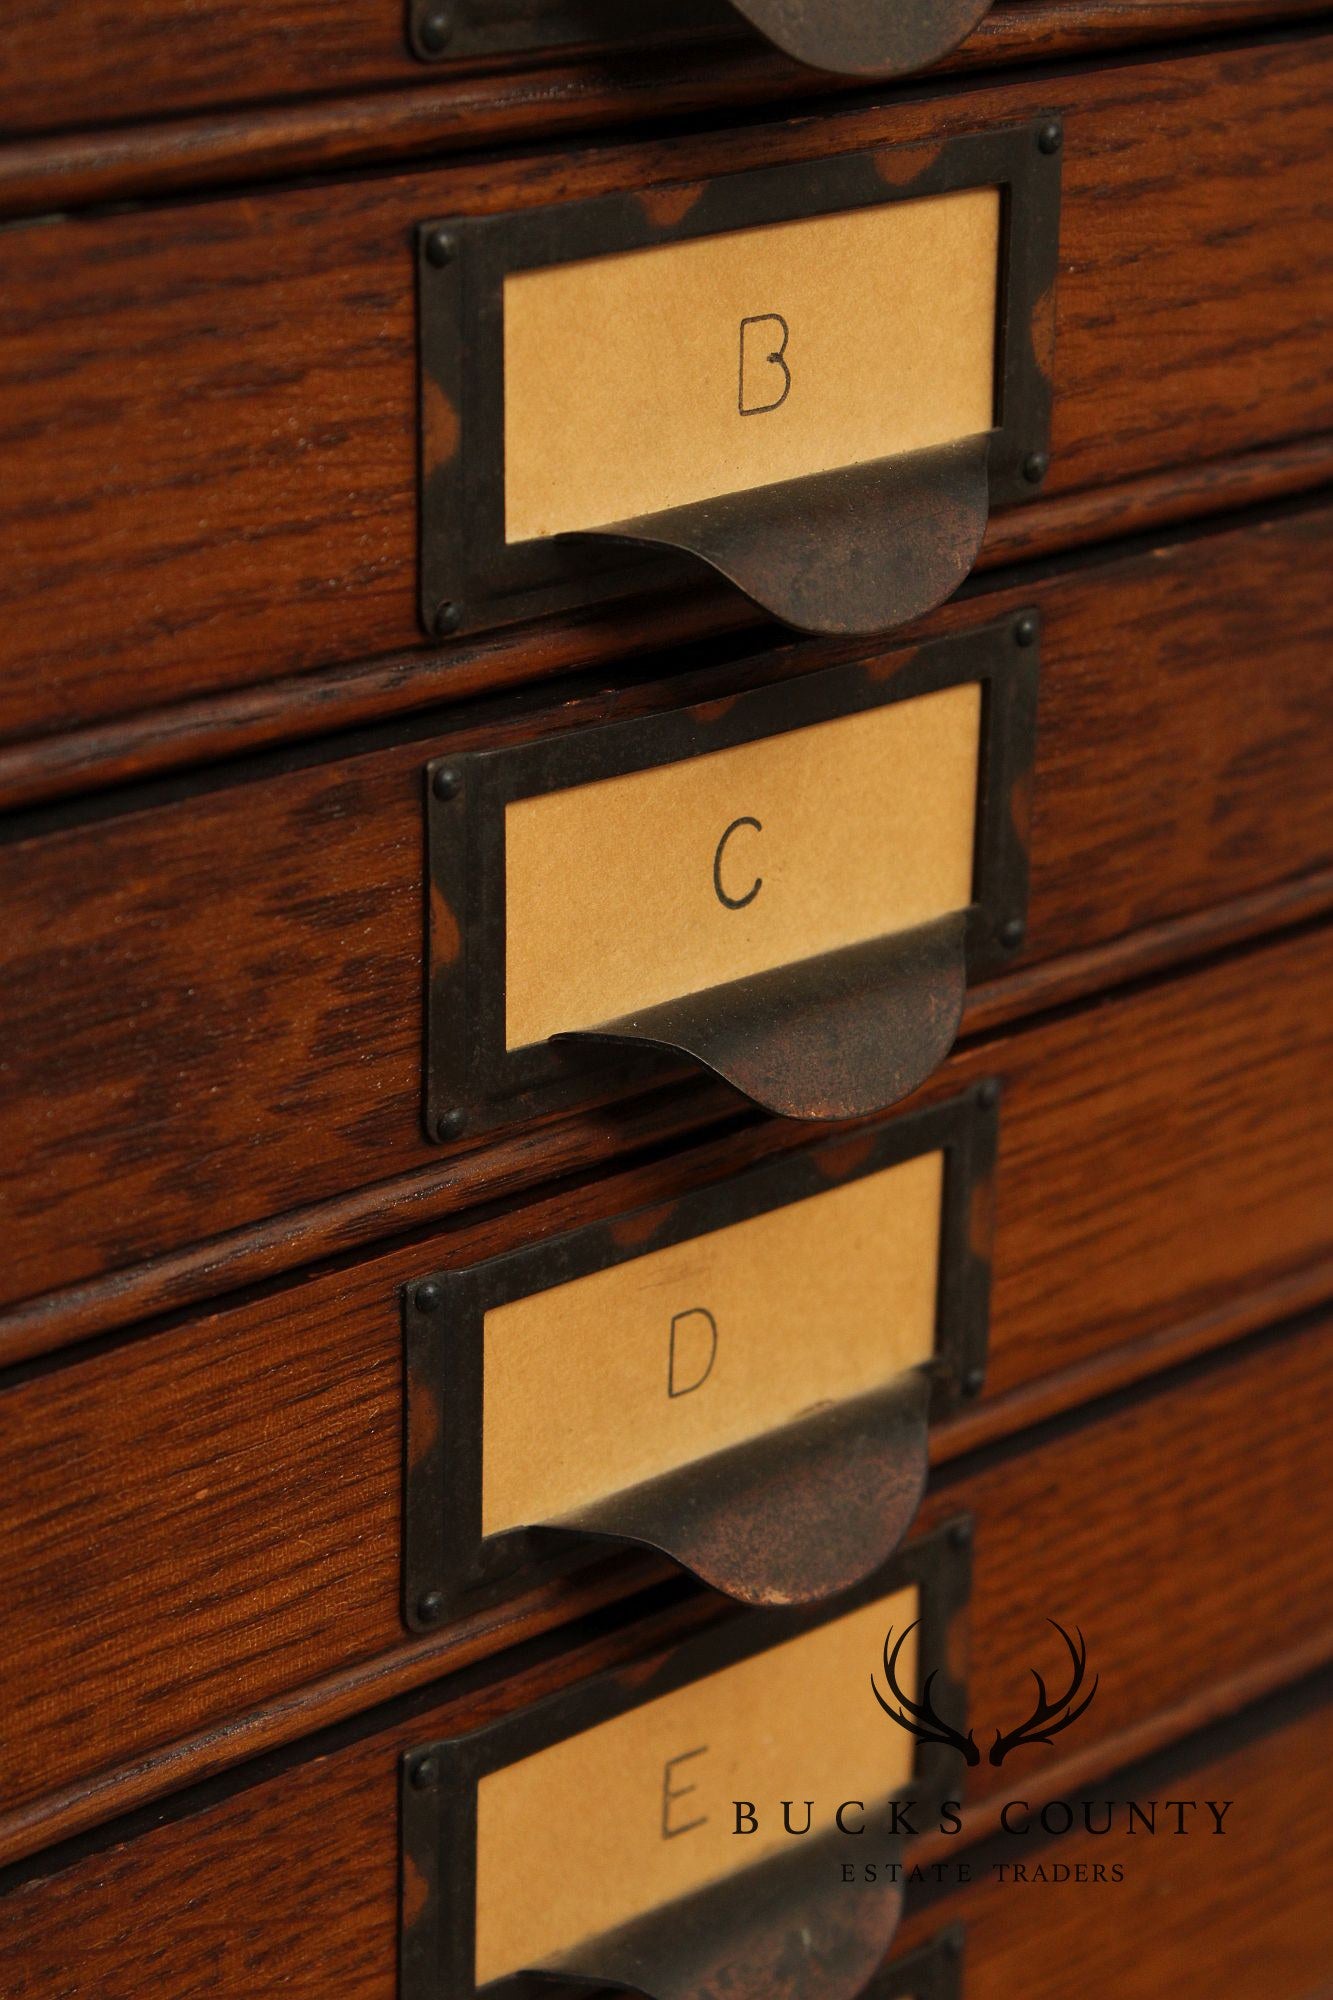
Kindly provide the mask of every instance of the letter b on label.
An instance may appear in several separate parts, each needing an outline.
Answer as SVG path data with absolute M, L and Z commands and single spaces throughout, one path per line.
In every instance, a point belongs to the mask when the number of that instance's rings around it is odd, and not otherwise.
M 792 374 L 785 357 L 790 334 L 787 322 L 780 314 L 767 313 L 743 318 L 740 324 L 739 413 L 745 415 L 765 413 L 777 409 L 786 401 L 792 386 Z

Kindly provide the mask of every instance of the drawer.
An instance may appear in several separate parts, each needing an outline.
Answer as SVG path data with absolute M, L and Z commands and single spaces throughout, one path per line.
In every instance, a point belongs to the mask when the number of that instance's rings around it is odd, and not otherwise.
M 475 145 L 501 133 L 643 117 L 646 89 L 659 111 L 700 111 L 831 87 L 829 71 L 813 78 L 744 24 L 724 0 L 694 0 L 673 7 L 650 0 L 628 21 L 610 0 L 462 1 L 456 32 L 432 55 L 413 56 L 399 0 L 350 0 L 335 10 L 309 9 L 296 0 L 250 0 L 185 19 L 169 0 L 99 0 L 96 6 L 16 0 L 0 80 L 0 122 L 8 135 L 176 115 L 219 107 L 417 86 L 411 108 L 417 128 L 427 113 L 419 101 L 431 86 L 449 120 L 451 144 Z M 1076 0 L 1074 7 L 997 0 L 956 60 L 973 65 L 1035 55 L 1046 57 L 1294 17 L 1317 10 L 1294 0 L 1275 10 L 1250 0 L 1210 0 L 1204 5 L 1146 0 L 1113 9 L 1102 0 Z M 307 113 L 308 142 L 328 165 L 331 133 L 343 138 L 333 157 L 344 157 L 354 131 L 359 152 L 406 150 L 403 110 L 396 98 L 381 98 L 378 105 Z M 506 76 L 515 56 L 579 67 L 534 89 L 530 78 Z M 272 121 L 259 114 L 246 136 L 251 157 Z M 469 104 L 469 125 L 460 129 L 451 87 Z M 290 111 L 283 136 L 286 165 L 294 162 Z M 946 22 L 937 39 L 942 48 L 961 32 Z M 964 26 L 978 5 L 948 10 Z M 479 78 L 498 70 L 488 89 Z
M 171 1784 L 174 1738 L 208 1761 L 214 1732 L 240 1711 L 256 1711 L 229 1756 L 256 1730 L 301 1728 L 312 1702 L 361 1703 L 586 1612 L 643 1580 L 643 1559 L 608 1565 L 590 1541 L 546 1571 L 515 1575 L 498 1605 L 465 1608 L 437 1632 L 411 1638 L 403 1627 L 404 1287 L 612 1217 L 629 1243 L 679 1195 L 815 1143 L 799 1126 L 771 1123 L 600 1182 L 560 1189 L 536 1203 L 460 1217 L 450 1230 L 79 1354 L 9 1380 L 0 1396 L 0 1592 L 11 1605 L 0 1694 L 10 1721 L 0 1792 L 13 1808 L 53 1792 L 77 1814 L 80 1773 L 121 1771 L 120 1783 Z M 939 1462 L 1328 1297 L 1333 1268 L 1326 997 L 1333 936 L 1288 942 L 991 1040 L 947 1064 L 933 1095 L 943 1100 L 988 1077 L 1001 1083 L 986 1389 L 932 1435 Z M 1318 1419 L 1315 1405 L 1271 1412 L 1282 1478 L 1304 1478 L 1291 1424 Z M 830 1173 L 856 1171 L 867 1140 L 900 1119 L 819 1143 Z M 1052 1516 L 1050 1534 L 1015 1542 L 1006 1572 L 1015 1588 L 1028 1561 L 1064 1559 Z M 1104 1505 L 1133 1508 L 1133 1537 L 1150 1532 L 1127 1473 Z M 1065 1448 L 1076 1490 L 1097 1456 L 1089 1444 Z M 1167 1452 L 1153 1476 L 1188 1478 Z
M 1270 446 L 1333 424 L 1319 332 L 1319 221 L 1310 204 L 1327 145 L 1320 114 L 1333 42 L 1314 36 L 990 83 L 959 95 L 862 108 L 771 128 L 526 159 L 42 222 L 6 231 L 0 251 L 0 438 L 8 468 L 2 514 L 5 624 L 0 640 L 0 739 L 27 738 L 400 650 L 428 659 L 418 605 L 418 409 L 414 226 L 698 179 L 1059 116 L 1064 121 L 1062 214 L 1055 298 L 1049 500 Z M 540 662 L 528 642 L 493 670 L 511 682 Z M 993 556 L 1003 552 L 1005 510 L 994 516 Z
M 1060 1794 L 1077 1816 L 1069 1835 L 1045 1836 L 1036 1810 L 1012 1816 L 1015 1826 L 1036 1822 L 1031 1832 L 995 1838 L 967 1852 L 972 1881 L 959 1886 L 951 1856 L 942 1893 L 923 1895 L 904 1921 L 893 1967 L 930 1960 L 937 1939 L 954 1946 L 963 2000 L 985 2000 L 1018 1990 L 1035 2000 L 1060 2000 L 1074 1989 L 1094 2000 L 1157 2000 L 1168 1990 L 1191 2000 L 1212 2000 L 1242 1969 L 1271 2000 L 1319 2000 L 1333 1952 L 1333 1913 L 1321 1886 L 1333 1854 L 1324 1825 L 1321 1778 L 1333 1756 L 1333 1684 L 1325 1673 L 1089 1790 L 1079 1787 Z M 1226 1833 L 1154 1842 L 1125 1831 L 1125 1804 L 1173 1799 L 1217 1802 Z M 1289 1836 L 1297 1824 L 1306 1830 L 1301 1860 L 1294 1865 Z M 1108 1799 L 1119 1814 L 1107 1834 L 1085 1831 L 1085 1808 L 1094 1827 L 1106 1826 Z M 1050 1817 L 1058 1829 L 1066 1815 L 1057 1809 Z
M 1044 1798 L 1095 1779 L 1316 1668 L 1330 1649 L 1328 1491 L 1312 1490 L 1306 1474 L 1333 1368 L 1328 1322 L 1269 1336 L 1176 1375 L 1152 1393 L 1115 1398 L 944 1477 L 926 1505 L 925 1530 L 973 1517 L 967 1714 L 979 1738 L 1028 1708 L 1033 1658 L 1042 1659 L 1052 1690 L 1063 1650 L 1047 1619 L 1082 1632 L 1097 1695 L 1070 1730 L 996 1765 L 983 1752 L 954 1793 L 983 1819 L 1011 1794 L 1021 1760 L 1021 1796 Z M 399 1757 L 501 1720 L 608 1667 L 628 1695 L 676 1644 L 727 1619 L 771 1619 L 775 1614 L 716 1611 L 717 1599 L 667 1596 L 638 1623 L 589 1622 L 562 1647 L 536 1646 L 488 1668 L 465 1673 L 234 1771 L 223 1784 L 181 1794 L 149 1815 L 111 1823 L 90 1843 L 48 1850 L 3 1884 L 0 1929 L 7 1964 L 21 1966 L 32 1994 L 127 1996 L 138 1992 L 148 1937 L 182 1993 L 205 1981 L 220 1996 L 270 1990 L 389 1998 L 396 1992 L 399 1901 Z M 309 1732 L 347 1712 L 334 1688 L 303 1703 L 298 1727 Z M 101 1794 L 103 1816 L 129 1799 L 125 1788 Z M 382 1672 L 369 1669 L 366 1691 L 388 1692 Z M 1144 1634 L 1170 1632 L 1170 1644 L 1144 1644 Z M 174 1781 L 181 1785 L 191 1767 L 178 1757 Z
M 261 1256 L 264 1273 L 387 1230 L 435 1219 L 486 1189 L 494 1195 L 736 1112 L 739 1100 L 723 1092 L 602 1109 L 590 1085 L 589 1116 L 481 1147 L 468 1135 L 442 1149 L 423 1134 L 424 770 L 427 758 L 719 697 L 850 656 L 810 644 L 657 683 L 578 695 L 547 711 L 473 709 L 424 737 L 404 728 L 10 822 L 0 857 L 0 894 L 9 917 L 0 946 L 0 1208 L 8 1251 L 0 1286 L 7 1302 L 58 1291 L 63 1299 L 13 1323 L 9 1354 L 224 1285 L 239 1256 Z M 1014 972 L 975 993 L 965 1029 L 1171 961 L 1326 903 L 1329 854 L 1326 803 L 1329 513 L 1315 512 L 1052 570 L 950 606 L 929 629 L 957 632 L 1035 607 L 1042 629 L 1027 943 Z M 74 1286 L 279 1215 L 276 1230 L 78 1298 Z M 644 1092 L 663 1081 L 663 1067 L 644 1057 Z M 1185 1030 L 1161 1060 L 1189 1059 Z

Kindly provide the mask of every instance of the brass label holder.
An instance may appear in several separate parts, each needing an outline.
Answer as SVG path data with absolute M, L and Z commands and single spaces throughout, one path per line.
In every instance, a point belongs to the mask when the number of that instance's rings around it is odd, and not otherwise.
M 1032 497 L 1048 471 L 1054 288 L 1058 257 L 1061 129 L 1057 120 L 1045 119 L 948 139 L 931 148 L 888 148 L 779 168 L 723 175 L 680 189 L 650 189 L 489 217 L 441 218 L 418 229 L 418 271 L 421 341 L 421 614 L 427 631 L 442 638 L 690 579 L 682 558 L 703 559 L 777 617 L 806 631 L 864 633 L 890 630 L 946 599 L 970 573 L 992 506 Z M 1000 231 L 992 428 L 934 445 L 688 502 L 588 530 L 506 540 L 505 281 L 518 274 L 799 221 L 989 187 L 1000 190 Z
M 539 1571 L 589 1539 L 637 1544 L 659 1550 L 741 1603 L 768 1604 L 814 1601 L 846 1589 L 883 1564 L 907 1534 L 925 1488 L 929 1427 L 979 1393 L 984 1381 L 989 1302 L 992 1185 L 998 1133 L 998 1085 L 988 1078 L 941 1104 L 901 1117 L 849 1142 L 833 1139 L 704 1186 L 650 1211 L 609 1218 L 467 1267 L 439 1270 L 405 1288 L 403 1298 L 407 1390 L 403 1610 L 408 1627 L 423 1632 L 503 1593 L 518 1571 Z M 483 1530 L 483 1427 L 486 1419 L 485 1318 L 488 1311 L 758 1216 L 772 1214 L 936 1151 L 943 1155 L 933 1354 L 925 1364 L 889 1376 L 884 1386 L 595 1499 L 556 1519 L 488 1535 Z
M 890 676 L 872 661 L 810 674 L 711 704 L 622 723 L 572 729 L 501 749 L 440 757 L 426 771 L 430 913 L 425 1126 L 437 1141 L 549 1115 L 599 1090 L 651 1083 L 667 1056 L 692 1058 L 765 1107 L 785 1115 L 829 1120 L 870 1114 L 909 1096 L 945 1057 L 957 1033 L 967 982 L 1006 965 L 1024 936 L 1027 888 L 1027 814 L 1035 739 L 1039 638 L 1037 615 L 1027 611 L 1008 621 L 922 645 Z M 668 765 L 973 682 L 982 690 L 971 902 L 882 937 L 776 966 L 517 1048 L 506 1039 L 506 808 L 511 802 Z
M 831 1831 L 791 1842 L 791 1850 L 748 1866 L 510 1975 L 477 1982 L 479 1793 L 488 1777 L 758 1656 L 906 1588 L 916 1589 L 918 1688 L 931 1676 L 931 1706 L 966 1721 L 962 1620 L 971 1590 L 971 1522 L 960 1516 L 910 1546 L 831 1609 L 733 1612 L 627 1669 L 605 1671 L 466 1735 L 417 1746 L 403 1757 L 400 1775 L 403 1898 L 400 1952 L 400 2000 L 525 2000 L 549 1981 L 629 1988 L 654 2000 L 852 2000 L 881 1968 L 899 1921 L 904 1889 L 885 1868 L 874 1885 L 848 1887 L 837 1877 L 848 1843 Z M 957 1779 L 948 1747 L 919 1741 L 912 1748 L 910 1780 L 897 1794 L 917 1801 L 926 1820 Z M 874 1990 L 881 1999 L 946 2000 L 949 1984 L 906 1986 L 886 1967 Z M 937 1978 L 949 1970 L 949 1951 L 907 1962 L 908 1977 Z M 615 1798 L 597 1798 L 597 1811 L 612 1812 Z M 902 1842 L 878 1840 L 877 1857 Z M 869 1698 L 862 1683 L 847 1698 Z

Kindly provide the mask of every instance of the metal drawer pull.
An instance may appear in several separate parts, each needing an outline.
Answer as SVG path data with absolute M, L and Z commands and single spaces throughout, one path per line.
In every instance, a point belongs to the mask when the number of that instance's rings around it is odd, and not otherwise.
M 891 77 L 920 69 L 940 60 L 967 37 L 989 10 L 991 0 L 729 0 L 735 10 L 769 41 L 796 60 L 826 72 Z
M 482 1261 L 421 1275 L 404 1289 L 407 1425 L 403 1608 L 408 1627 L 424 1632 L 512 1587 L 514 1576 L 564 1562 L 588 1538 L 648 1546 L 740 1602 L 766 1606 L 817 1601 L 854 1585 L 884 1562 L 908 1534 L 926 1484 L 929 1427 L 979 1393 L 984 1381 L 990 1274 L 989 1221 L 998 1130 L 999 1081 L 985 1078 L 965 1092 L 871 1130 L 757 1164 L 650 1209 L 616 1215 Z

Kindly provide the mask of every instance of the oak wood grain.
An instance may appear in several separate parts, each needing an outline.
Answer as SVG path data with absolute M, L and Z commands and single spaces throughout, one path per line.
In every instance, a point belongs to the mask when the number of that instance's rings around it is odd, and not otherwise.
M 461 709 L 444 732 L 350 754 L 230 773 L 123 811 L 52 829 L 21 819 L 0 854 L 0 897 L 8 916 L 0 947 L 0 1218 L 7 1246 L 0 1296 L 14 1302 L 439 1164 L 420 1127 L 423 919 L 421 769 L 428 753 L 677 704 L 825 663 L 838 649 L 794 644 L 732 665 L 564 701 L 541 714 Z M 971 597 L 941 614 L 931 629 L 948 630 L 1033 602 L 1044 612 L 1028 967 L 1123 941 L 1133 933 L 1328 870 L 1327 759 L 1333 723 L 1326 671 L 1330 609 L 1324 582 L 1333 516 L 1320 511 L 1059 572 Z M 460 1201 L 503 1164 L 501 1184 L 563 1170 L 643 1141 L 644 1113 L 596 1104 L 578 1133 L 534 1131 L 494 1159 L 461 1142 Z M 738 1102 L 719 1088 L 691 1116 L 729 1116 Z M 308 1236 L 290 1244 L 289 1264 L 315 1252 Z
M 602 1575 L 559 1580 L 423 1644 L 400 1629 L 402 1401 L 399 1288 L 433 1269 L 477 1260 L 592 1219 L 652 1205 L 810 1136 L 776 1120 L 732 1138 L 520 1207 L 485 1209 L 448 1231 L 12 1381 L 0 1394 L 0 1596 L 10 1607 L 0 1677 L 0 1795 L 12 1811 L 102 1773 L 158 1762 L 160 1782 L 181 1766 L 172 1744 L 237 1726 L 237 1716 L 311 1688 L 295 1729 L 342 1696 L 317 1684 L 364 1667 L 360 1706 L 386 1691 L 386 1674 L 406 1685 L 584 1610 Z M 1087 1396 L 1111 1380 L 1169 1366 L 1199 1320 L 1219 1315 L 1208 1341 L 1247 1331 L 1267 1315 L 1328 1294 L 1333 1277 L 1333 1165 L 1324 1139 L 1333 1110 L 1327 998 L 1333 934 L 1318 934 L 995 1040 L 951 1062 L 935 1093 L 990 1074 L 1004 1083 L 995 1207 L 991 1355 L 983 1404 L 936 1440 L 936 1457 L 1033 1420 L 1042 1395 Z
M 33 735 L 392 651 L 425 651 L 416 616 L 416 387 L 412 225 L 433 214 L 478 214 L 949 133 L 1052 111 L 1065 117 L 1064 195 L 1056 323 L 1052 497 L 1278 443 L 1333 426 L 1333 388 L 1320 321 L 1329 295 L 1329 234 L 1314 192 L 1327 161 L 1326 104 L 1333 38 L 1307 37 L 974 84 L 953 92 L 710 134 L 551 153 L 174 206 L 50 219 L 0 235 L 0 442 L 7 468 L 0 508 L 0 740 Z
M 1169 1384 L 1161 1393 L 1113 1403 L 946 1481 L 927 1503 L 929 1519 L 970 1508 L 976 1518 L 970 1676 L 971 1713 L 979 1719 L 1008 1712 L 1027 1689 L 1029 1667 L 1051 1614 L 1082 1626 L 1101 1677 L 1097 1700 L 1080 1723 L 1079 1783 L 1112 1772 L 1123 1737 L 1153 1715 L 1214 1720 L 1237 1679 L 1277 1689 L 1330 1649 L 1333 1541 L 1328 1484 L 1311 1490 L 1305 1456 L 1319 1447 L 1323 1404 L 1333 1383 L 1333 1335 L 1327 1322 L 1263 1340 Z M 6 1968 L 19 1968 L 14 1999 L 133 2000 L 156 1978 L 176 2000 L 206 1991 L 247 2000 L 258 1990 L 356 2000 L 390 2000 L 396 1980 L 398 1754 L 414 1743 L 467 1729 L 607 1663 L 645 1655 L 710 1611 L 710 1599 L 694 1597 L 643 1626 L 507 1660 L 505 1677 L 463 1676 L 350 1740 L 317 1740 L 275 1769 L 256 1764 L 239 1790 L 189 1800 L 159 1823 L 109 1831 L 90 1853 L 53 1853 L 0 1898 L 0 1937 Z M 1025 1752 L 1024 1781 L 1051 1788 L 1066 1767 L 1061 1743 Z M 980 1801 L 1010 1794 L 1014 1772 L 984 1763 L 969 1775 L 965 1796 Z M 1169 1646 L 1144 1640 L 1169 1629 Z

